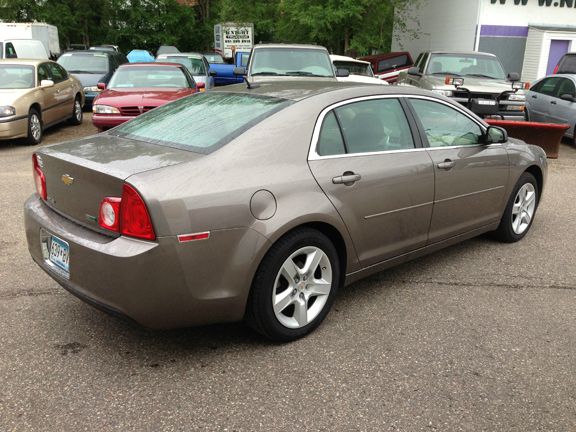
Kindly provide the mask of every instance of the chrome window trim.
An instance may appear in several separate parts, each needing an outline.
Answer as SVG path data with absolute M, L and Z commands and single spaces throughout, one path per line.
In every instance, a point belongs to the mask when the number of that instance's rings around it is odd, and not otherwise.
M 379 155 L 434 150 L 481 147 L 501 147 L 502 143 L 485 144 L 481 144 L 435 147 L 416 147 L 409 149 L 389 150 L 377 152 L 353 153 L 348 153 L 335 155 L 321 156 L 316 151 L 318 143 L 320 132 L 325 116 L 331 111 L 339 107 L 353 103 L 371 100 L 384 99 L 421 99 L 442 104 L 459 112 L 478 125 L 484 134 L 488 127 L 480 120 L 471 115 L 461 107 L 438 98 L 422 95 L 394 94 L 396 95 L 378 95 L 358 97 L 335 103 L 323 109 L 318 117 L 315 124 L 308 156 L 308 161 L 319 160 Z
M 375 95 L 358 97 L 335 103 L 323 109 L 318 117 L 315 124 L 308 156 L 308 161 L 318 160 L 342 158 L 379 155 L 392 153 L 403 153 L 417 151 L 424 151 L 427 149 L 414 147 L 409 149 L 389 150 L 377 152 L 351 153 L 347 153 L 335 155 L 321 156 L 316 152 L 320 133 L 325 117 L 330 111 L 339 107 L 353 103 L 381 99 L 399 99 L 406 96 L 401 94 L 396 94 L 394 95 Z M 409 125 L 408 118 L 406 119 L 406 120 Z

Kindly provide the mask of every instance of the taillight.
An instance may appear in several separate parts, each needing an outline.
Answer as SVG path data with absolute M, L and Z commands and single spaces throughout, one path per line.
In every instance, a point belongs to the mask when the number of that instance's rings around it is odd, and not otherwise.
M 557 74 L 559 68 L 559 64 L 557 64 L 553 71 L 553 74 Z
M 33 165 L 33 173 L 36 190 L 38 194 L 43 200 L 47 200 L 46 178 L 42 170 L 42 161 L 40 157 L 35 153 L 32 155 Z
M 113 197 L 107 197 L 101 202 L 98 220 L 99 225 L 102 227 L 113 231 L 120 232 L 119 228 L 120 216 L 120 208 L 121 198 Z
M 100 226 L 106 229 L 120 233 L 124 235 L 149 240 L 155 240 L 156 238 L 152 223 L 146 205 L 138 192 L 130 185 L 124 183 L 121 198 L 115 197 L 107 197 L 101 202 L 100 207 L 98 222 Z

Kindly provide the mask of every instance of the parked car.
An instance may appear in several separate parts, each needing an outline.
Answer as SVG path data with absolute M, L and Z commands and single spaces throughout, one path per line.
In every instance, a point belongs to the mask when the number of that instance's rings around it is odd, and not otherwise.
M 72 51 L 64 53 L 58 60 L 58 63 L 79 80 L 82 84 L 86 100 L 85 108 L 91 111 L 94 98 L 95 99 L 101 91 L 98 87 L 98 83 L 108 83 L 113 74 L 120 65 L 126 63 L 127 59 L 123 54 L 116 52 L 110 52 L 98 50 L 87 50 L 83 51 Z
M 69 120 L 71 124 L 78 125 L 82 123 L 83 116 L 82 109 L 84 98 L 80 82 L 70 75 L 57 63 L 47 60 L 33 60 L 12 59 L 8 60 L 0 60 L 0 139 L 25 138 L 27 144 L 34 145 L 41 143 L 43 130 L 57 123 Z
M 156 53 L 157 57 L 159 55 L 166 54 L 179 53 L 180 51 L 177 47 L 173 46 L 165 45 L 161 45 L 158 49 Z
M 525 95 L 519 74 L 513 73 L 506 75 L 498 57 L 492 54 L 477 52 L 445 52 L 434 51 L 422 53 L 418 58 L 414 67 L 400 74 L 398 84 L 410 85 L 426 89 L 451 98 L 464 105 L 480 116 L 495 116 L 508 120 L 519 120 L 524 119 Z
M 576 74 L 576 52 L 570 52 L 563 55 L 554 69 L 553 74 Z
M 244 81 L 244 76 L 235 73 L 237 67 L 247 67 L 250 52 L 236 51 L 234 57 L 234 63 L 232 64 L 225 63 L 222 59 L 219 54 L 211 55 L 207 56 L 207 61 L 209 62 L 210 70 L 214 75 L 214 82 L 216 86 L 220 86 L 241 83 Z M 212 59 L 216 59 L 216 62 L 211 62 L 210 58 Z
M 411 87 L 354 85 L 317 81 L 275 82 L 205 92 L 167 104 L 103 134 L 38 150 L 33 156 L 37 191 L 25 204 L 25 222 L 28 247 L 34 261 L 64 288 L 93 305 L 130 318 L 150 328 L 164 328 L 244 320 L 270 339 L 289 341 L 308 334 L 325 318 L 340 287 L 376 272 L 486 232 L 506 242 L 517 242 L 529 232 L 546 181 L 547 163 L 542 148 L 507 139 L 505 130 L 489 126 L 465 108 L 447 98 Z
M 343 82 L 357 82 L 371 84 L 388 85 L 388 82 L 375 78 L 370 62 L 355 59 L 350 57 L 337 55 L 330 55 L 330 58 L 335 68 L 340 69 L 344 69 L 349 71 L 349 76 L 345 77 L 338 77 L 337 80 Z
M 395 83 L 397 80 L 400 73 L 407 70 L 413 66 L 413 60 L 409 52 L 392 52 L 388 53 L 383 53 L 361 57 L 358 59 L 370 62 L 373 70 L 376 77 L 389 83 Z
M 314 45 L 282 44 L 257 44 L 252 50 L 247 67 L 236 67 L 234 71 L 235 75 L 241 76 L 245 75 L 250 82 L 277 80 L 305 80 L 337 81 L 336 76 L 344 77 L 349 76 L 347 72 L 335 70 L 330 59 L 328 51 L 325 47 Z
M 120 66 L 113 76 L 108 86 L 102 83 L 99 85 L 103 91 L 94 101 L 92 119 L 94 126 L 101 130 L 105 130 L 114 127 L 139 115 L 171 101 L 190 95 L 197 91 L 195 81 L 184 65 L 172 63 L 133 63 Z
M 570 138 L 573 144 L 576 144 L 575 126 L 576 122 L 576 74 L 563 74 L 561 75 L 552 75 L 536 81 L 527 93 L 526 104 L 526 120 L 538 122 L 549 123 L 567 124 L 571 126 L 564 135 Z
M 92 46 L 88 49 L 92 50 L 96 50 L 114 52 L 120 52 L 119 47 L 116 45 L 105 44 L 103 45 Z
M 197 53 L 175 53 L 173 54 L 165 54 L 159 55 L 155 60 L 159 62 L 168 62 L 181 64 L 185 66 L 193 77 L 200 92 L 201 91 L 214 89 L 216 72 L 210 70 L 210 66 L 204 55 Z

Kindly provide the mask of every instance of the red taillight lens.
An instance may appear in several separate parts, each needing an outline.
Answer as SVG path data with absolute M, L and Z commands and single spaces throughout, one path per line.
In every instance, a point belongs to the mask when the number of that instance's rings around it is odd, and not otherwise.
M 129 236 L 150 240 L 155 240 L 155 235 L 151 220 L 145 203 L 137 191 L 132 187 L 125 183 L 123 187 L 122 199 L 120 209 L 120 230 L 122 234 Z
M 559 64 L 557 65 L 556 66 L 553 71 L 553 74 L 557 74 L 559 68 Z
M 155 240 L 156 238 L 150 217 L 145 203 L 137 191 L 131 186 L 125 183 L 123 186 L 122 198 L 112 197 L 107 197 L 101 202 L 100 207 L 98 221 L 99 225 L 104 228 L 113 231 L 118 232 L 124 235 L 149 240 Z
M 114 231 L 119 232 L 120 216 L 120 207 L 121 199 L 116 197 L 107 197 L 101 202 L 98 220 L 99 225 L 104 228 Z
M 41 160 L 35 152 L 32 156 L 33 164 L 33 173 L 36 190 L 38 194 L 43 200 L 47 200 L 46 178 L 42 170 Z

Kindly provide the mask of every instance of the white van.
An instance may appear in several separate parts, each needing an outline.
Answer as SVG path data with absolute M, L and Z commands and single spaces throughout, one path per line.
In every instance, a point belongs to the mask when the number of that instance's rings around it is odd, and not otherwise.
M 6 40 L 0 40 L 0 59 L 16 58 L 37 59 L 48 59 L 49 57 L 44 45 L 40 40 L 28 39 L 10 39 Z

